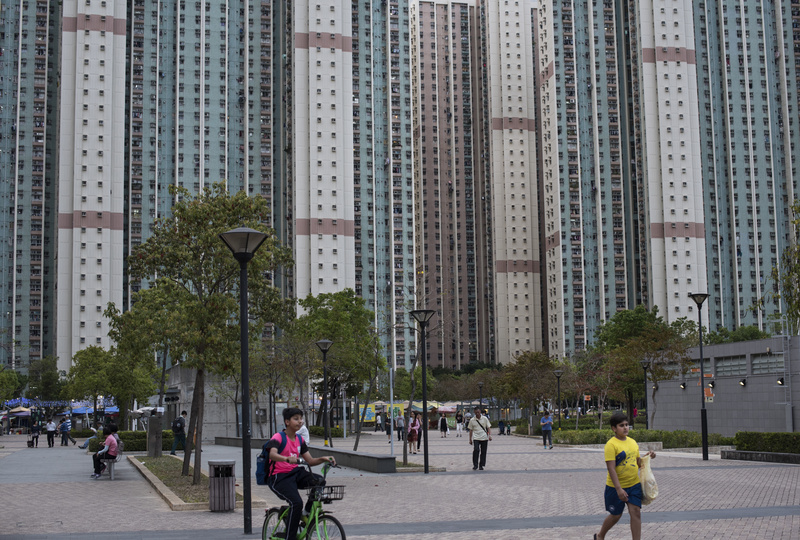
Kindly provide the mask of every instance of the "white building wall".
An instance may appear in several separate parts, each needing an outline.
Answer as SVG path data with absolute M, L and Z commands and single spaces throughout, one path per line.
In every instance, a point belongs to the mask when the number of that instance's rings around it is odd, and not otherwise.
M 706 253 L 702 180 L 702 168 L 693 21 L 691 2 L 683 0 L 667 4 L 660 2 L 638 4 L 641 26 L 642 80 L 639 87 L 643 95 L 642 110 L 646 163 L 646 202 L 650 226 L 649 259 L 651 302 L 668 321 L 691 315 L 695 307 L 687 297 L 690 292 L 706 292 Z
M 351 6 L 327 0 L 318 2 L 297 2 L 294 7 L 295 39 L 294 67 L 294 138 L 293 149 L 296 173 L 294 194 L 296 293 L 300 299 L 310 294 L 331 293 L 355 287 L 355 259 L 353 181 L 353 160 L 352 51 Z
M 107 325 L 103 312 L 110 301 L 121 306 L 123 278 L 123 223 L 126 32 L 126 9 L 123 3 L 89 5 L 75 1 L 64 2 L 63 39 L 61 74 L 61 109 L 59 154 L 57 334 L 56 352 L 59 358 L 59 369 L 69 369 L 72 356 L 79 350 L 91 345 L 108 348 Z

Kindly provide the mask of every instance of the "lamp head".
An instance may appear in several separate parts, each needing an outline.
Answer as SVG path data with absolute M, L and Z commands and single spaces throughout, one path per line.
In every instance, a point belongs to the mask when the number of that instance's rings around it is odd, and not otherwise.
M 745 387 L 747 382 L 745 377 L 739 381 L 740 386 Z
M 650 361 L 646 359 L 643 359 L 639 361 L 639 362 L 641 366 L 645 371 L 649 368 L 651 363 Z
M 222 233 L 219 236 L 231 251 L 237 261 L 243 262 L 247 262 L 252 259 L 255 253 L 266 239 L 267 235 L 259 231 L 245 227 L 241 227 Z
M 559 370 L 554 370 L 553 373 L 559 380 L 563 373 L 563 370 Z
M 681 389 L 685 389 L 686 388 L 686 384 L 685 382 L 681 382 L 679 386 L 680 386 Z
M 329 350 L 333 343 L 332 341 L 325 339 L 323 339 L 316 342 L 317 347 L 318 347 L 321 352 L 325 353 Z
M 710 388 L 714 388 L 715 386 L 715 380 L 714 382 L 713 380 L 708 382 L 708 387 Z
M 708 298 L 709 294 L 705 293 L 689 293 L 689 297 L 694 301 L 699 308 L 701 308 L 705 300 Z
M 785 383 L 785 381 L 783 377 L 781 377 L 777 380 L 777 384 L 781 386 L 783 386 Z
M 419 324 L 425 324 L 431 319 L 435 312 L 434 310 L 427 309 L 411 310 L 410 314 Z

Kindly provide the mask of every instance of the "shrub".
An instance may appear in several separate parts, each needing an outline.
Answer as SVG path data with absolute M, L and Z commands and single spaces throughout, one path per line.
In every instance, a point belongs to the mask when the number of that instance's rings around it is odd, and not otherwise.
M 308 426 L 310 434 L 316 436 L 324 438 L 324 426 Z M 343 429 L 338 427 L 330 427 L 330 434 L 332 438 L 343 438 Z
M 630 431 L 630 436 L 638 442 L 662 442 L 664 449 L 679 448 L 700 447 L 702 443 L 700 433 L 683 430 L 669 431 L 637 428 Z M 605 444 L 614 434 L 610 428 L 599 430 L 554 430 L 553 437 L 558 443 L 579 445 L 592 444 Z M 724 437 L 718 434 L 709 434 L 709 445 L 730 445 L 734 441 L 729 437 Z
M 125 452 L 139 452 L 147 450 L 147 431 L 121 431 L 117 433 L 125 446 Z M 162 431 L 162 451 L 171 451 L 174 435 L 171 429 Z M 89 449 L 92 453 L 102 449 L 104 440 L 102 436 L 102 431 L 97 439 L 90 440 Z M 183 449 L 183 445 L 179 445 L 178 449 Z
M 774 432 L 737 432 L 733 439 L 737 450 L 748 451 L 787 453 L 796 454 L 800 453 L 800 433 Z

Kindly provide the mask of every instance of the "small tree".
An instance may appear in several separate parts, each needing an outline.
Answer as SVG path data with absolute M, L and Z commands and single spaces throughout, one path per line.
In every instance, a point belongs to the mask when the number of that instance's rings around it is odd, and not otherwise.
M 231 196 L 220 182 L 207 188 L 193 198 L 185 188 L 170 186 L 170 192 L 175 200 L 171 216 L 157 220 L 152 237 L 134 249 L 129 261 L 132 279 L 153 279 L 157 276 L 170 284 L 170 301 L 183 315 L 183 323 L 174 341 L 173 357 L 182 358 L 185 366 L 195 370 L 195 379 L 183 472 L 187 476 L 193 453 L 197 464 L 201 463 L 203 417 L 205 401 L 206 372 L 221 373 L 230 370 L 239 357 L 238 334 L 238 292 L 240 267 L 218 235 L 237 227 L 249 227 L 266 232 L 267 238 L 248 265 L 250 315 L 254 320 L 283 321 L 285 307 L 279 291 L 273 286 L 271 275 L 278 267 L 291 264 L 290 250 L 281 246 L 273 230 L 265 225 L 269 218 L 269 202 L 261 197 L 250 197 L 243 190 Z M 200 482 L 201 467 L 195 466 L 193 484 Z
M 90 346 L 75 353 L 73 357 L 72 365 L 68 373 L 63 397 L 67 399 L 84 398 L 92 398 L 96 415 L 97 409 L 98 396 L 110 395 L 111 385 L 110 379 L 111 373 L 114 368 L 112 353 L 98 346 Z

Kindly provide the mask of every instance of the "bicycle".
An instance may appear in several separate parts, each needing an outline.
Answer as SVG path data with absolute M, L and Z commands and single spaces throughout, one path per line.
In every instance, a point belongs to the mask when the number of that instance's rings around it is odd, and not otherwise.
M 325 479 L 328 473 L 333 466 L 329 463 L 325 463 L 322 468 L 322 485 L 305 489 L 313 503 L 309 514 L 302 517 L 297 535 L 297 540 L 331 540 L 336 539 L 347 540 L 342 524 L 332 515 L 323 509 L 322 504 L 329 504 L 334 500 L 342 500 L 344 496 L 344 485 L 324 485 Z M 262 540 L 284 540 L 286 533 L 289 511 L 289 505 L 274 507 L 265 510 L 265 517 L 262 529 Z M 311 466 L 300 457 L 298 464 L 306 466 L 311 473 Z

